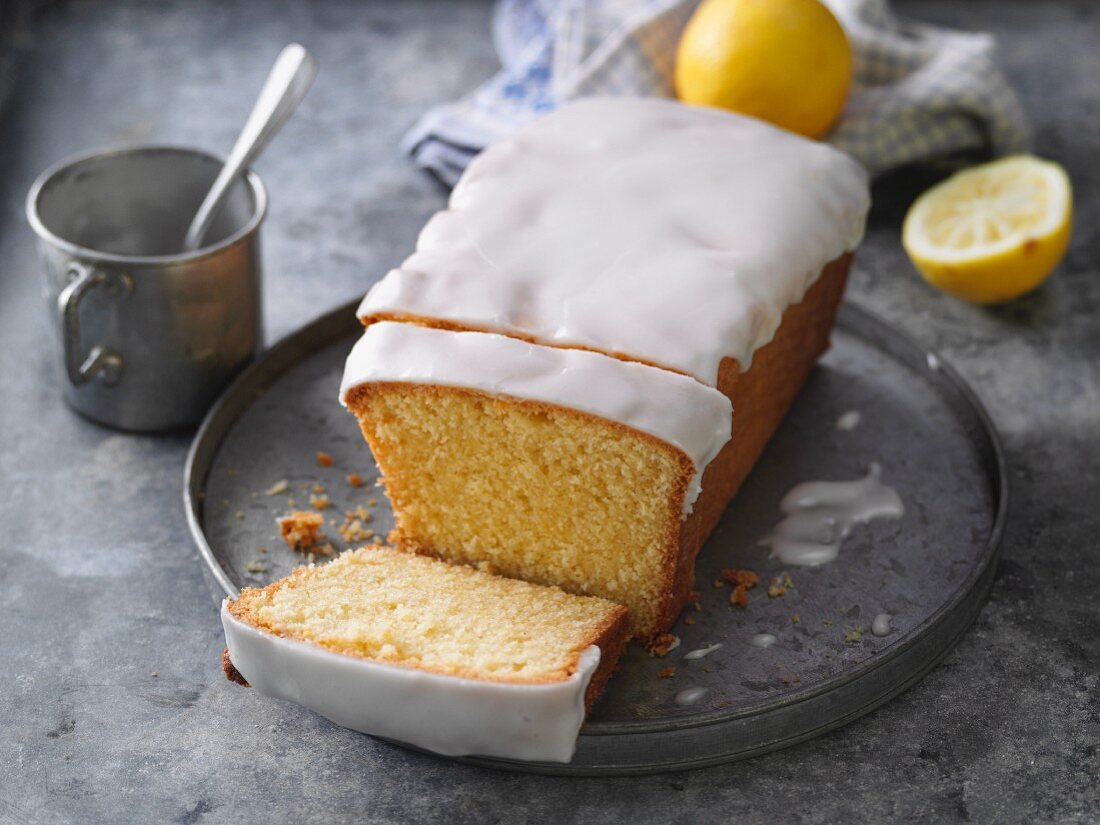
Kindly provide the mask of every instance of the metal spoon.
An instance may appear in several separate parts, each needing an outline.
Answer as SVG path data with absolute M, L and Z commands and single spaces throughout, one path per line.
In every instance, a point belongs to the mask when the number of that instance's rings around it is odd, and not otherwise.
M 291 115 L 310 87 L 318 71 L 317 62 L 305 48 L 293 42 L 283 49 L 272 68 L 233 149 L 192 221 L 183 242 L 183 251 L 192 251 L 199 248 L 208 229 L 231 186 L 259 155 Z

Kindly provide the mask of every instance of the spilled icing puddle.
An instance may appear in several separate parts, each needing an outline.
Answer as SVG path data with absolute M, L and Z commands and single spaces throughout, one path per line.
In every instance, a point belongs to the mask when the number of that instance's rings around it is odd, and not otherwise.
M 693 687 L 682 690 L 676 694 L 674 700 L 677 705 L 690 705 L 696 703 L 708 693 L 708 689 L 701 687 Z
M 701 659 L 713 652 L 722 647 L 722 643 L 717 643 L 706 647 L 690 651 L 684 654 L 683 659 L 688 660 Z
M 896 491 L 881 481 L 881 467 L 875 462 L 865 478 L 843 482 L 816 481 L 798 484 L 781 500 L 780 509 L 786 516 L 760 544 L 771 547 L 772 555 L 788 566 L 814 566 L 831 561 L 837 557 L 841 544 L 856 524 L 866 523 L 878 518 L 900 518 L 904 513 L 904 506 Z
M 861 423 L 861 413 L 857 410 L 851 410 L 840 415 L 836 422 L 836 429 L 843 431 L 852 431 Z
M 759 648 L 767 648 L 775 644 L 778 640 L 776 636 L 770 633 L 760 633 L 753 636 L 750 640 L 750 644 Z

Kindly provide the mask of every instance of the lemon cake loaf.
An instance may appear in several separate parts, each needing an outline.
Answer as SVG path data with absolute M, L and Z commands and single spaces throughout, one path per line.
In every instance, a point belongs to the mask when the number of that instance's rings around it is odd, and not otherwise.
M 482 152 L 455 187 L 447 207 L 429 220 L 412 255 L 371 289 L 358 309 L 365 333 L 348 359 L 340 397 L 357 418 L 383 473 L 396 518 L 395 539 L 413 550 L 467 563 L 487 562 L 508 576 L 611 599 L 629 608 L 633 635 L 647 639 L 667 630 L 690 596 L 695 557 L 824 350 L 869 204 L 867 177 L 858 164 L 836 150 L 746 117 L 655 99 L 588 99 L 565 106 Z
M 222 617 L 227 643 L 226 674 L 264 694 L 297 702 L 350 729 L 396 739 L 445 755 L 481 755 L 545 761 L 570 761 L 585 714 L 609 677 L 628 635 L 626 609 L 596 597 L 583 597 L 386 547 L 368 547 L 345 553 L 327 565 L 303 568 L 264 588 L 245 588 L 237 599 L 223 604 Z

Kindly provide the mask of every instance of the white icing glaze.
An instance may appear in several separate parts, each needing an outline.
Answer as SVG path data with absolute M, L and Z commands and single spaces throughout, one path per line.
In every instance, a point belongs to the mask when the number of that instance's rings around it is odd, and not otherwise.
M 705 657 L 722 647 L 722 643 L 716 643 L 706 647 L 692 650 L 683 655 L 683 659 L 690 660 L 700 659 Z
M 790 490 L 780 503 L 780 510 L 787 515 L 761 543 L 771 548 L 772 554 L 786 565 L 815 566 L 837 558 L 841 544 L 855 526 L 879 518 L 899 518 L 906 512 L 897 492 L 881 480 L 881 467 L 874 462 L 865 478 L 852 481 L 816 481 L 799 484 Z
M 850 431 L 855 429 L 861 422 L 861 413 L 857 410 L 850 410 L 839 416 L 836 422 L 836 429 L 844 431 Z
M 338 654 L 303 641 L 279 637 L 259 630 L 233 617 L 223 602 L 221 616 L 230 657 L 235 667 L 259 693 L 300 704 L 342 726 L 372 735 L 398 740 L 444 755 L 477 755 L 528 760 L 570 762 L 585 714 L 584 694 L 600 659 L 600 649 L 594 645 L 582 652 L 577 671 L 564 681 L 530 685 L 461 678 Z
M 892 617 L 888 614 L 882 613 L 875 616 L 872 623 L 872 631 L 875 636 L 880 637 L 888 635 L 891 631 L 891 625 Z
M 689 705 L 697 703 L 700 700 L 709 692 L 707 688 L 703 687 L 691 687 L 678 692 L 674 698 L 674 702 L 679 705 Z
M 368 292 L 359 309 L 360 316 L 389 313 L 443 319 L 480 329 L 523 334 L 545 343 L 579 345 L 664 366 L 714 386 L 723 357 L 734 357 L 747 370 L 754 351 L 771 339 L 786 307 L 799 300 L 825 264 L 858 245 L 869 203 L 867 176 L 856 162 L 836 150 L 746 117 L 659 99 L 591 98 L 567 104 L 481 153 L 453 190 L 448 208 L 436 214 L 422 231 L 415 253 Z
M 379 322 L 368 327 L 347 358 L 340 395 L 342 402 L 351 388 L 371 382 L 407 382 L 467 388 L 492 394 L 548 403 L 596 415 L 659 438 L 687 454 L 696 470 L 683 505 L 687 513 L 699 494 L 702 472 L 730 437 L 732 410 L 727 396 L 684 375 L 591 352 L 542 346 L 491 333 L 449 331 L 392 322 Z
M 776 636 L 770 633 L 760 633 L 753 636 L 750 640 L 750 645 L 760 648 L 767 648 L 775 644 L 779 640 Z

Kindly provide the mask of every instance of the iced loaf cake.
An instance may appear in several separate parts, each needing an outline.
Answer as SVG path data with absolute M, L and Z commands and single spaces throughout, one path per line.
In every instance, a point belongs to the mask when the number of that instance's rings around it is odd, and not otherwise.
M 591 99 L 567 105 L 481 153 L 455 187 L 448 207 L 428 221 L 414 253 L 366 294 L 358 313 L 367 329 L 346 363 L 341 399 L 356 416 L 380 466 L 396 515 L 396 540 L 417 551 L 460 562 L 485 563 L 507 576 L 607 598 L 628 607 L 633 635 L 645 639 L 667 630 L 691 594 L 695 556 L 786 412 L 817 358 L 824 350 L 869 203 L 866 175 L 854 161 L 829 147 L 740 116 L 654 99 Z

